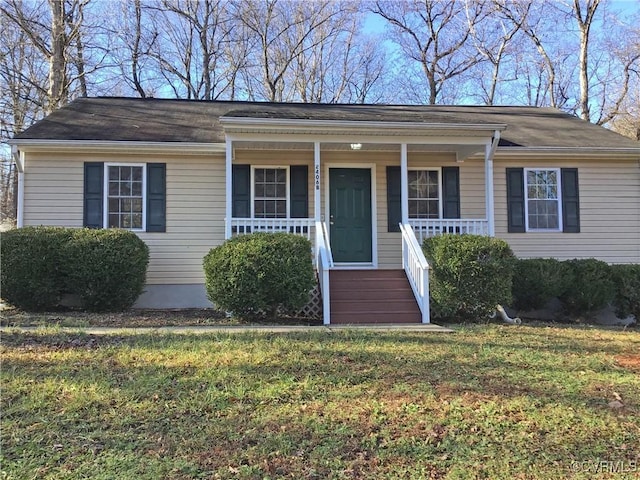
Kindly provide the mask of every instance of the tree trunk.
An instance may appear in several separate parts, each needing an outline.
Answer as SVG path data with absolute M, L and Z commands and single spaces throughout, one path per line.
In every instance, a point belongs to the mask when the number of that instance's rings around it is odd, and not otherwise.
M 47 113 L 50 113 L 59 107 L 64 101 L 66 87 L 65 32 L 65 26 L 64 17 L 65 13 L 64 0 L 48 0 L 51 11 L 51 42 L 49 68 L 49 80 Z

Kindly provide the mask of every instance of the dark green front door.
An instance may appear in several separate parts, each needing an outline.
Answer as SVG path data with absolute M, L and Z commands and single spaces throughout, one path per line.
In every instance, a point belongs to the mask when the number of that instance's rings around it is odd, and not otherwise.
M 359 262 L 372 262 L 372 223 L 371 200 L 371 170 L 360 168 L 330 168 L 329 173 L 330 207 L 330 241 L 334 261 L 346 263 Z

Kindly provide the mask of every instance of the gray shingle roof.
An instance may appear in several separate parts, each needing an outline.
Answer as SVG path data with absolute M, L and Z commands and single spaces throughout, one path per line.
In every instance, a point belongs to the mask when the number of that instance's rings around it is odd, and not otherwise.
M 506 124 L 507 128 L 502 135 L 501 145 L 531 147 L 600 148 L 640 148 L 640 143 L 555 109 L 530 107 L 448 106 L 355 105 L 325 104 L 296 104 L 125 98 L 103 97 L 77 99 L 17 135 L 15 139 L 125 141 L 213 143 L 224 142 L 223 130 L 219 120 L 220 116 L 266 118 L 358 121 L 378 121 L 457 124 Z

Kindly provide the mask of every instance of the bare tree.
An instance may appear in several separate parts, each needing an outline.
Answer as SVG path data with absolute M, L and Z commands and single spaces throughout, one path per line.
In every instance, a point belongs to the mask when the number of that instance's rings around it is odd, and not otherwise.
M 29 39 L 35 52 L 48 62 L 48 77 L 41 79 L 41 85 L 46 86 L 47 100 L 44 106 L 46 112 L 50 112 L 68 102 L 71 95 L 87 95 L 85 52 L 82 36 L 82 28 L 84 20 L 84 11 L 90 0 L 47 0 L 47 4 L 16 0 L 8 0 L 0 6 L 0 12 L 11 22 L 19 27 Z
M 472 28 L 487 16 L 488 11 L 485 7 L 485 2 L 477 1 L 467 3 L 456 0 L 440 1 L 392 1 L 378 0 L 371 8 L 372 12 L 384 18 L 389 24 L 392 38 L 401 49 L 405 56 L 420 66 L 428 85 L 428 104 L 436 104 L 444 85 L 474 67 L 482 59 L 477 49 L 469 48 Z
M 494 105 L 498 96 L 498 87 L 508 81 L 514 81 L 517 64 L 505 65 L 508 56 L 514 56 L 518 53 L 522 54 L 521 42 L 517 41 L 521 26 L 509 20 L 502 12 L 506 0 L 493 0 L 490 6 L 490 14 L 481 22 L 471 25 L 471 38 L 475 47 L 482 57 L 483 61 L 478 63 L 478 69 L 474 69 L 469 73 L 470 81 L 475 84 L 483 104 Z M 529 3 L 523 3 L 521 12 L 525 20 L 532 5 Z M 511 65 L 511 70 L 507 71 L 507 79 L 502 72 Z M 485 72 L 483 63 L 489 67 L 491 71 Z
M 580 103 L 581 117 L 585 120 L 590 121 L 589 94 L 589 63 L 588 56 L 590 43 L 589 40 L 591 28 L 600 0 L 586 0 L 583 13 L 583 4 L 584 0 L 574 0 L 572 7 L 572 13 L 577 22 L 580 33 L 579 67 L 580 85 Z
M 325 0 L 314 2 L 284 2 L 276 0 L 249 0 L 236 4 L 236 17 L 242 25 L 244 35 L 251 40 L 250 60 L 243 74 L 248 92 L 251 98 L 264 98 L 270 101 L 279 101 L 296 99 L 296 91 L 294 85 L 285 85 L 285 81 L 292 66 L 299 58 L 306 56 L 328 37 L 320 33 L 322 28 L 327 28 L 327 32 L 336 31 L 331 25 L 344 10 L 346 4 Z M 255 84 L 255 79 L 259 79 L 261 85 Z

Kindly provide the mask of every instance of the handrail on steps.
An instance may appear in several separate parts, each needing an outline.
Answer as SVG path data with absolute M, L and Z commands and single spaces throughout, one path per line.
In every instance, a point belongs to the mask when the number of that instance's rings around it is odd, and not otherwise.
M 325 222 L 316 221 L 315 226 L 315 254 L 316 266 L 318 273 L 320 291 L 322 296 L 323 308 L 323 324 L 326 325 L 330 324 L 330 294 L 329 271 L 334 265 Z
M 403 266 L 422 315 L 422 323 L 430 323 L 429 286 L 429 265 L 422 250 L 419 245 L 412 227 L 410 224 L 404 224 L 400 223 L 400 228 L 402 235 L 402 250 Z

